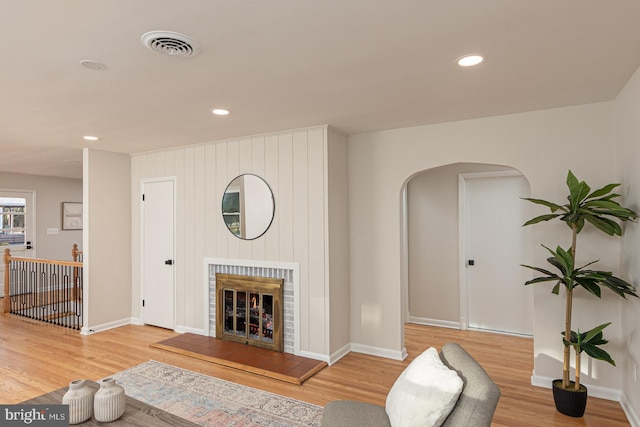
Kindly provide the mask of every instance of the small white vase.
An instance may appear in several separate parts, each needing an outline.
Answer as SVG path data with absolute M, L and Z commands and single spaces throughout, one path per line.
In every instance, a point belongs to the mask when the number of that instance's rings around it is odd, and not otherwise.
M 94 390 L 89 386 L 85 380 L 75 380 L 70 383 L 68 391 L 63 395 L 62 403 L 69 405 L 69 424 L 78 424 L 87 420 L 92 416 L 94 407 Z
M 111 378 L 107 378 L 97 382 L 101 385 L 99 389 L 95 394 L 94 401 L 94 416 L 97 422 L 111 422 L 121 417 L 125 411 L 125 397 L 124 388 L 120 385 L 116 383 L 115 379 Z

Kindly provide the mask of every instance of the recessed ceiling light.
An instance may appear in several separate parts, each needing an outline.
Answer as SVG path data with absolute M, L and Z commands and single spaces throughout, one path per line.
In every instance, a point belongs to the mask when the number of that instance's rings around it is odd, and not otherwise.
M 223 116 L 227 115 L 231 112 L 229 110 L 225 109 L 220 109 L 216 108 L 218 109 L 213 109 L 212 112 L 213 114 Z
M 482 56 L 474 54 L 475 55 L 467 55 L 460 58 L 457 60 L 458 65 L 465 67 L 473 66 L 481 63 L 484 59 Z
M 95 136 L 86 135 L 88 136 L 83 136 L 83 140 L 84 139 L 88 141 L 97 141 L 99 138 Z

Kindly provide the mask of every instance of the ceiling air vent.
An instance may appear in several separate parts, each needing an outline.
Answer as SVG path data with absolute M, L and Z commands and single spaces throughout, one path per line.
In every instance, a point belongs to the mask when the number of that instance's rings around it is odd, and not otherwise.
M 197 42 L 190 37 L 180 33 L 168 31 L 152 31 L 144 34 L 141 38 L 142 43 L 148 48 L 153 51 L 160 54 L 177 57 L 191 57 L 197 55 L 199 52 L 199 46 Z

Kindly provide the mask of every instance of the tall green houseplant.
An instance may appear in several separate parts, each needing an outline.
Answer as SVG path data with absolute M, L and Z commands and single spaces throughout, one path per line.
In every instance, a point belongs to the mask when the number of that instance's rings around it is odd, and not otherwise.
M 638 297 L 633 286 L 609 272 L 587 269 L 594 261 L 580 267 L 575 266 L 577 242 L 577 237 L 587 222 L 597 229 L 611 236 L 622 236 L 622 229 L 619 222 L 634 221 L 639 217 L 633 210 L 622 207 L 615 199 L 621 196 L 612 191 L 621 184 L 609 184 L 592 192 L 590 187 L 583 181 L 579 181 L 570 170 L 565 181 L 569 192 L 566 204 L 558 204 L 541 199 L 525 198 L 530 202 L 548 207 L 552 213 L 538 216 L 526 222 L 525 226 L 555 219 L 563 221 L 571 230 L 571 246 L 567 250 L 558 245 L 555 250 L 545 247 L 551 255 L 546 261 L 557 269 L 557 273 L 538 267 L 522 265 L 543 274 L 526 282 L 525 285 L 546 282 L 556 282 L 551 293 L 558 294 L 561 286 L 565 288 L 566 300 L 563 338 L 564 348 L 562 388 L 580 390 L 580 355 L 583 351 L 594 359 L 601 360 L 616 365 L 609 354 L 599 347 L 607 342 L 603 337 L 603 330 L 611 323 L 605 323 L 585 332 L 574 332 L 572 328 L 573 292 L 579 285 L 595 296 L 601 298 L 601 286 L 609 289 L 624 298 L 628 295 Z M 570 376 L 570 348 L 575 349 L 576 359 L 575 379 L 571 385 Z

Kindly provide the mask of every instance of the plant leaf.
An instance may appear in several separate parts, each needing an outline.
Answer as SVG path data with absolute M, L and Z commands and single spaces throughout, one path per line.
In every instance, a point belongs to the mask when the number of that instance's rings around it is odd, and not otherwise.
M 557 217 L 561 215 L 559 214 L 544 214 L 546 215 L 541 215 L 534 218 L 524 223 L 523 226 L 525 226 L 535 224 L 544 221 L 548 221 Z
M 560 277 L 551 272 L 542 268 L 521 264 L 522 267 L 525 267 L 539 272 L 547 275 L 551 277 L 555 277 L 557 280 Z
M 574 261 L 569 248 L 569 250 L 564 250 L 562 247 L 558 246 L 555 253 L 557 259 L 560 261 L 567 272 L 573 271 Z
M 559 279 L 552 277 L 537 277 L 539 278 L 532 279 L 525 282 L 524 284 L 527 285 L 545 282 L 556 281 Z
M 541 199 L 529 198 L 523 198 L 521 199 L 526 200 L 533 203 L 545 206 L 550 208 L 551 212 L 554 212 L 558 210 L 562 210 L 563 208 L 561 205 Z
M 570 195 L 569 193 L 570 211 L 576 211 L 580 204 L 589 194 L 591 190 L 589 186 L 583 181 L 578 182 L 578 181 L 574 174 L 569 170 L 567 178 L 567 185 L 569 189 Z
M 611 191 L 622 184 L 619 183 L 611 183 L 597 190 L 596 190 L 587 196 L 587 199 L 590 199 L 603 196 L 611 192 Z
M 601 291 L 596 280 L 584 278 L 577 278 L 574 282 L 580 286 L 581 286 L 594 295 L 599 298 L 601 298 Z
M 600 339 L 602 339 L 602 331 L 611 324 L 611 322 L 607 322 L 609 323 L 602 324 L 588 331 L 584 334 L 584 339 L 581 341 L 586 342 L 591 342 L 596 336 L 600 335 Z
M 604 199 L 596 199 L 598 200 L 593 200 L 585 202 L 582 206 L 585 207 L 594 207 L 613 210 L 613 211 L 617 210 L 621 207 L 619 203 L 618 202 Z
M 611 236 L 616 235 L 621 236 L 622 232 L 621 228 L 618 223 L 612 220 L 598 216 L 592 215 L 584 215 L 585 220 L 592 224 L 597 228 Z
M 578 180 L 571 170 L 568 170 L 568 172 L 566 180 L 567 187 L 570 189 L 579 185 L 579 181 Z
M 614 361 L 608 353 L 604 350 L 598 347 L 594 346 L 587 345 L 582 348 L 586 354 L 593 358 L 597 360 L 601 360 L 609 363 L 614 366 L 616 366 Z

